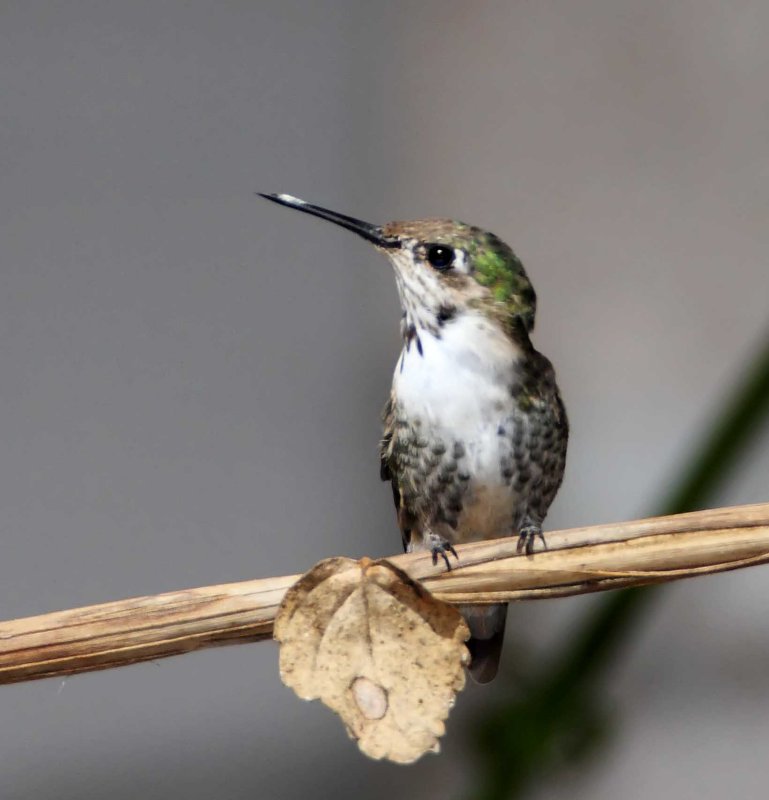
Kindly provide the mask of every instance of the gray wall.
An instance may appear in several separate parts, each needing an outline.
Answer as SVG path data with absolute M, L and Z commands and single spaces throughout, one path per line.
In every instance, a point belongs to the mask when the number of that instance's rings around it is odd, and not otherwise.
M 566 481 L 548 522 L 551 528 L 623 519 L 647 513 L 766 331 L 769 288 L 768 6 L 762 2 L 394 3 L 371 9 L 354 2 L 91 3 L 78 0 L 66 4 L 7 2 L 0 4 L 0 528 L 0 617 L 8 618 L 174 588 L 295 572 L 330 554 L 389 554 L 399 547 L 388 492 L 377 476 L 378 415 L 398 347 L 396 294 L 388 265 L 353 236 L 254 199 L 252 191 L 286 191 L 373 220 L 448 215 L 489 227 L 515 246 L 541 297 L 536 343 L 556 364 L 574 429 Z M 457 796 L 468 778 L 465 734 L 469 719 L 510 689 L 502 683 L 466 692 L 450 722 L 444 755 L 405 769 L 371 763 L 358 756 L 330 712 L 295 699 L 279 682 L 273 645 L 215 650 L 127 669 L 0 689 L 0 795 L 4 798 L 227 798 L 325 796 Z M 681 584 L 670 589 L 606 690 L 622 721 L 618 736 L 594 770 L 545 788 L 538 796 L 608 798 L 757 796 L 769 777 L 769 632 L 766 627 L 767 571 L 760 569 Z M 520 606 L 512 615 L 508 655 L 549 648 L 591 599 Z M 769 437 L 765 433 L 721 503 L 769 500 Z

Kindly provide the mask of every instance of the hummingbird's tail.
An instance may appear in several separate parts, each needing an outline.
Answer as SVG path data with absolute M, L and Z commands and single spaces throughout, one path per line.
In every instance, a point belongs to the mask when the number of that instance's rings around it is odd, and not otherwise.
M 467 643 L 471 656 L 471 662 L 468 669 L 472 678 L 478 683 L 488 683 L 496 676 L 502 650 L 508 604 L 496 605 L 465 605 L 458 607 L 470 628 L 471 636 Z

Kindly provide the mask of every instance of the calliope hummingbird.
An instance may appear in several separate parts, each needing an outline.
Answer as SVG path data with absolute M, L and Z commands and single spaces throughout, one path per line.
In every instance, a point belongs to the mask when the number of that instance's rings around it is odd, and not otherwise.
M 391 482 L 404 547 L 408 552 L 429 551 L 449 564 L 449 555 L 456 556 L 454 544 L 517 535 L 519 550 L 531 555 L 538 538 L 544 547 L 542 523 L 563 478 L 568 436 L 568 422 L 550 361 L 533 347 L 530 336 L 535 320 L 536 296 L 522 264 L 509 246 L 485 230 L 450 219 L 428 219 L 375 225 L 310 204 L 286 194 L 262 194 L 266 199 L 335 223 L 362 236 L 388 257 L 393 267 L 402 310 L 401 330 L 404 343 L 395 367 L 391 392 L 384 410 L 384 430 L 380 450 L 382 479 Z M 496 674 L 502 646 L 507 605 L 461 606 L 470 629 L 471 674 L 479 682 L 489 682 Z

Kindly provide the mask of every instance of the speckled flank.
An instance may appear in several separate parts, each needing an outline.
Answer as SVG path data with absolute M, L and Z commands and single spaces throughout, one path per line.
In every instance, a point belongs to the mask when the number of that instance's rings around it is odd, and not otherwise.
M 407 415 L 394 395 L 385 408 L 385 434 L 382 445 L 383 474 L 393 481 L 402 522 L 408 523 L 402 532 L 408 549 L 420 549 L 427 532 L 436 532 L 454 543 L 514 534 L 525 524 L 541 525 L 560 485 L 564 470 L 568 432 L 566 415 L 555 385 L 552 368 L 542 354 L 534 353 L 531 358 L 541 363 L 536 370 L 527 361 L 521 364 L 509 388 L 510 405 L 496 420 L 490 420 L 497 443 L 495 450 L 498 467 L 498 480 L 478 480 L 473 471 L 477 464 L 479 448 L 475 442 L 464 442 L 432 429 L 427 421 Z M 473 448 L 473 459 L 468 456 L 468 446 Z M 494 513 L 493 505 L 499 505 L 501 513 Z

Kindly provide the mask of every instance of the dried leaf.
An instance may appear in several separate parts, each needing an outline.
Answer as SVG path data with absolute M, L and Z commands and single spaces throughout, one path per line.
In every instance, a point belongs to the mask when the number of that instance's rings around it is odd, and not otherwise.
M 470 634 L 459 613 L 451 606 L 435 599 L 420 585 L 386 561 L 334 558 L 321 561 L 288 590 L 275 621 L 274 636 L 280 643 L 280 669 L 282 680 L 304 699 L 319 699 L 342 717 L 349 733 L 365 754 L 377 759 L 384 758 L 401 763 L 410 763 L 429 751 L 439 751 L 438 738 L 445 732 L 445 721 L 457 693 L 465 684 L 464 666 L 470 659 L 464 642 Z

